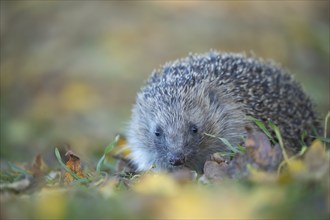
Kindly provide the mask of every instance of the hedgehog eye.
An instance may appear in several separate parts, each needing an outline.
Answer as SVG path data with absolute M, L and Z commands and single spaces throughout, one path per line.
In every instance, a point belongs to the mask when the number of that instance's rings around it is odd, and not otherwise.
M 154 133 L 156 137 L 157 136 L 158 137 L 162 135 L 162 129 L 158 127 L 157 127 Z
M 196 125 L 191 125 L 191 129 L 190 127 L 192 133 L 196 134 L 198 131 L 198 129 Z

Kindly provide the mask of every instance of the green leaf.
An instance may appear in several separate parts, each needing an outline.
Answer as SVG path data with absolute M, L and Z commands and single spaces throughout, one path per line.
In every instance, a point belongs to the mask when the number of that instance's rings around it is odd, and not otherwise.
M 17 172 L 26 176 L 32 177 L 32 175 L 25 170 L 21 168 L 10 162 L 7 162 L 7 163 L 11 169 L 12 170 L 15 172 Z
M 236 148 L 230 144 L 228 140 L 224 138 L 217 137 L 214 135 L 206 133 L 203 133 L 206 135 L 210 137 L 216 138 L 222 141 L 231 151 L 235 153 L 240 152 L 236 149 L 238 148 Z
M 272 143 L 274 146 L 276 143 L 276 142 L 269 131 L 266 127 L 264 123 L 262 121 L 251 116 L 249 116 L 248 119 L 253 121 L 259 128 L 260 129 L 265 133 Z M 270 122 L 269 123 L 270 128 L 273 123 L 271 122 Z
M 218 152 L 215 154 L 217 154 L 223 157 L 228 157 L 235 156 L 235 153 L 233 152 Z
M 237 146 L 240 152 L 241 151 L 243 154 L 246 153 L 246 149 L 242 146 L 239 144 Z
M 238 150 L 230 144 L 228 140 L 224 138 L 217 138 L 219 139 L 232 151 L 236 153 L 238 152 Z
M 323 142 L 328 143 L 330 143 L 330 138 L 327 138 L 319 136 L 310 136 L 317 139 L 318 139 Z
M 119 135 L 117 135 L 112 143 L 111 143 L 105 148 L 104 153 L 100 159 L 99 160 L 96 167 L 96 171 L 99 173 L 100 173 L 102 164 L 104 163 L 105 158 L 107 154 L 111 152 L 113 148 L 118 141 L 119 139 Z
M 91 182 L 88 178 L 79 178 L 81 179 L 74 180 L 74 181 L 70 183 L 70 185 L 74 185 L 83 184 Z
M 279 142 L 282 152 L 284 159 L 287 163 L 288 160 L 288 157 L 286 151 L 284 147 L 283 140 L 281 136 L 279 128 L 274 124 L 273 123 L 269 123 L 270 126 L 274 131 L 278 140 L 279 140 Z
M 96 171 L 99 173 L 101 169 L 101 165 L 102 165 L 105 159 L 105 155 L 104 153 L 100 159 L 97 164 Z

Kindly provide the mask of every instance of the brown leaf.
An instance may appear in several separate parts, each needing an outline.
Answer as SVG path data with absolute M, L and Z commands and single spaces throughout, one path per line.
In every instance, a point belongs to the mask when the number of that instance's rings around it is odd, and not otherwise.
M 245 177 L 247 174 L 247 169 L 246 167 L 247 163 L 247 159 L 245 155 L 238 154 L 234 156 L 235 157 L 231 160 L 226 160 L 217 153 L 216 153 L 211 156 L 211 157 L 204 165 L 204 174 L 200 180 L 200 181 L 204 181 L 206 179 L 213 182 L 214 181 L 221 181 L 227 178 L 239 179 Z
M 38 154 L 35 158 L 33 165 L 33 169 L 35 170 L 34 174 L 36 175 L 34 176 L 40 176 L 44 174 L 48 168 L 46 164 L 41 155 L 42 154 Z
M 206 163 L 204 165 L 204 177 L 202 177 L 212 181 L 220 181 L 229 176 L 228 175 L 226 172 L 226 167 L 225 163 L 218 163 L 215 161 L 206 161 Z
M 277 143 L 275 146 L 271 146 L 271 144 L 268 138 L 264 133 L 257 131 L 249 131 L 247 139 L 245 143 L 246 151 L 247 156 L 250 162 L 257 168 L 259 168 L 268 171 L 275 171 L 280 163 L 283 159 L 283 157 L 280 146 Z
M 37 154 L 33 161 L 33 163 L 26 166 L 26 169 L 35 177 L 40 177 L 44 176 L 48 169 L 48 167 L 46 163 L 44 161 L 41 155 L 42 154 Z
M 248 132 L 248 136 L 246 140 L 245 145 L 246 152 L 241 154 L 236 154 L 231 160 L 227 160 L 217 153 L 213 154 L 209 160 L 204 164 L 204 174 L 200 180 L 202 181 L 206 180 L 213 181 L 220 181 L 226 178 L 230 178 L 239 179 L 246 177 L 248 173 L 247 166 L 249 164 L 254 168 L 259 170 L 270 171 L 275 171 L 282 160 L 283 159 L 281 150 L 279 145 L 272 146 L 269 140 L 265 134 L 261 132 L 249 129 Z
M 78 176 L 82 178 L 84 178 L 85 177 L 81 169 L 81 167 L 80 158 L 75 154 L 71 151 L 68 151 L 66 154 L 66 156 L 69 156 L 69 160 L 66 162 L 66 166 L 73 172 Z M 64 177 L 64 184 L 67 185 L 74 181 L 74 177 L 68 172 L 65 172 Z
M 170 175 L 177 183 L 181 184 L 185 184 L 190 183 L 194 180 L 196 180 L 197 176 L 197 172 L 195 171 L 193 171 L 187 168 L 182 168 L 170 173 Z

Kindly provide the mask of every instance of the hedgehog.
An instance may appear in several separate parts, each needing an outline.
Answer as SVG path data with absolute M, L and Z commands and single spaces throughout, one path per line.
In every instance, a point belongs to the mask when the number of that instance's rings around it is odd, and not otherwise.
M 189 54 L 188 57 L 169 62 L 153 72 L 137 95 L 135 104 L 132 110 L 132 116 L 127 129 L 127 135 L 128 145 L 131 149 L 131 159 L 137 171 L 156 170 L 173 171 L 184 167 L 199 172 L 203 172 L 204 162 L 215 152 L 228 152 L 228 148 L 222 141 L 227 140 L 233 147 L 243 143 L 249 127 L 257 128 L 251 117 L 260 120 L 266 124 L 271 122 L 278 126 L 282 136 L 286 150 L 292 154 L 297 153 L 301 148 L 303 140 L 307 145 L 311 142 L 316 131 L 320 131 L 320 124 L 314 104 L 291 75 L 276 63 L 240 53 L 225 53 L 212 50 L 204 54 Z

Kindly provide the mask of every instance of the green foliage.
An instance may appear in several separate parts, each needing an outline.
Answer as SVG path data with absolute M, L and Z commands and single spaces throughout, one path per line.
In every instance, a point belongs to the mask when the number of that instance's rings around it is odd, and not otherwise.
M 99 173 L 100 173 L 102 164 L 104 163 L 106 155 L 111 152 L 113 148 L 118 141 L 119 140 L 119 136 L 118 134 L 115 138 L 115 140 L 106 147 L 102 156 L 99 160 L 96 167 L 96 171 Z
M 276 142 L 272 135 L 266 127 L 264 123 L 263 121 L 262 123 L 262 121 L 251 116 L 248 116 L 247 119 L 253 121 L 267 136 L 271 141 L 273 145 L 274 144 L 276 143 Z M 274 125 L 272 124 L 274 123 L 270 123 L 267 125 L 271 126 L 271 124 Z
M 222 141 L 223 144 L 228 148 L 230 152 L 219 152 L 221 155 L 226 156 L 232 156 L 236 154 L 237 153 L 245 153 L 245 149 L 241 146 L 240 145 L 238 146 L 233 146 L 227 139 L 219 137 L 217 137 L 214 135 L 206 133 L 204 133 L 204 135 L 214 138 L 216 138 Z

